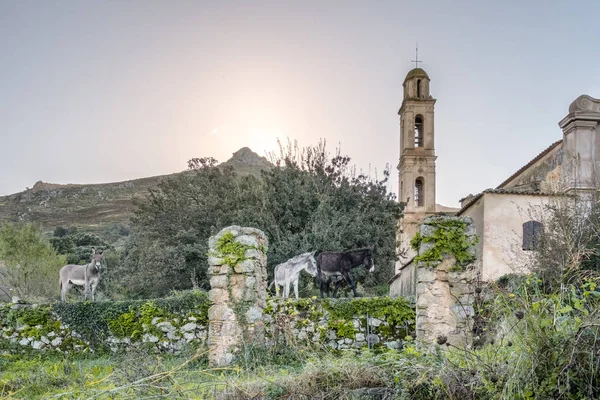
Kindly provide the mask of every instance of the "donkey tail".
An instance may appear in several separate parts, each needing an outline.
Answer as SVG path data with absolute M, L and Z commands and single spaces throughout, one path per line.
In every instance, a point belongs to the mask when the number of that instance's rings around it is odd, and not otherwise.
M 270 290 L 273 285 L 275 282 L 275 281 L 274 279 L 268 287 L 267 290 Z

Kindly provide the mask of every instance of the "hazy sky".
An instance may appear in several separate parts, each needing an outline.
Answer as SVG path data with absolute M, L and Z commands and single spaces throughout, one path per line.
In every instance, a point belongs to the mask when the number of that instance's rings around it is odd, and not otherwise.
M 58 183 L 92 183 L 122 180 L 181 171 L 190 157 L 212 156 L 223 162 L 244 145 L 263 155 L 278 138 L 298 140 L 300 145 L 314 144 L 325 137 L 332 152 L 338 144 L 362 170 L 381 170 L 386 163 L 394 165 L 392 190 L 396 191 L 399 148 L 398 110 L 401 104 L 403 79 L 413 65 L 415 41 L 419 43 L 419 56 L 431 78 L 431 92 L 436 102 L 437 203 L 457 207 L 459 197 L 495 186 L 562 135 L 556 123 L 566 115 L 570 103 L 581 93 L 600 98 L 600 1 L 508 1 L 238 1 L 119 1 L 0 0 L 0 195 L 21 191 L 39 180 Z

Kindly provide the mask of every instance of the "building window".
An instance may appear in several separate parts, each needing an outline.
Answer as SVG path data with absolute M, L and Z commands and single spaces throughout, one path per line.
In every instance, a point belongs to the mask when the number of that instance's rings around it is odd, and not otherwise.
M 421 96 L 421 80 L 419 80 L 421 79 L 417 80 L 417 97 L 420 98 Z
M 414 193 L 414 198 L 415 206 L 423 206 L 424 204 L 424 187 L 423 178 L 418 178 L 415 180 Z
M 423 145 L 423 117 L 419 115 L 417 115 L 415 119 L 414 134 L 414 147 L 422 147 Z
M 539 247 L 543 230 L 543 224 L 537 221 L 528 221 L 523 224 L 523 250 L 537 250 Z

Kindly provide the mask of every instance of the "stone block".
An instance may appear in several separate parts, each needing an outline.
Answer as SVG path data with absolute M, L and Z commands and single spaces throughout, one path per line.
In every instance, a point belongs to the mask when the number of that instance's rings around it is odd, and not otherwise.
M 170 322 L 166 321 L 165 321 L 157 324 L 156 325 L 157 328 L 164 332 L 171 332 L 175 330 L 176 329 Z
M 417 268 L 417 286 L 422 283 L 427 283 L 434 282 L 435 280 L 435 271 L 433 268 L 425 267 L 421 267 Z
M 472 306 L 468 306 L 464 305 L 464 306 L 460 305 L 456 305 L 452 307 L 452 311 L 457 317 L 462 319 L 473 316 L 474 314 L 474 309 Z
M 258 248 L 259 244 L 257 239 L 256 237 L 252 235 L 245 234 L 239 236 L 234 239 L 234 241 L 241 244 L 245 246 L 254 247 Z
M 232 269 L 229 265 L 225 264 L 223 265 L 217 266 L 213 266 L 209 267 L 209 273 L 213 275 L 229 275 Z
M 167 338 L 172 341 L 177 340 L 178 340 L 182 337 L 180 335 L 173 331 L 168 331 L 167 334 Z
M 262 311 L 259 307 L 253 306 L 254 307 L 250 307 L 246 313 L 246 320 L 249 324 L 253 324 L 258 321 L 262 319 Z
M 245 285 L 246 289 L 253 291 L 256 287 L 256 278 L 252 276 L 249 276 L 245 277 Z
M 230 299 L 229 292 L 227 289 L 214 288 L 209 291 L 208 296 L 210 301 L 214 304 L 219 304 L 227 302 Z
M 235 315 L 232 309 L 226 305 L 221 304 L 219 305 L 214 305 L 209 308 L 208 312 L 208 316 L 210 321 L 235 321 L 236 319 Z
M 228 280 L 228 279 L 227 275 L 214 275 L 210 278 L 210 282 L 211 288 L 227 288 Z
M 369 334 L 368 336 L 367 334 L 366 341 L 371 345 L 378 344 L 380 341 L 380 339 L 378 335 L 374 334 Z
M 32 346 L 33 348 L 37 350 L 41 349 L 45 347 L 45 344 L 41 341 L 33 341 Z
M 256 267 L 256 262 L 252 260 L 248 259 L 239 263 L 234 267 L 234 271 L 237 273 L 250 273 L 255 271 Z
M 214 255 L 209 255 L 208 260 L 209 267 L 210 266 L 220 266 L 224 264 L 224 260 Z
M 184 325 L 179 329 L 183 332 L 185 332 L 194 331 L 197 327 L 197 325 L 195 323 L 191 322 Z
M 144 342 L 148 342 L 155 343 L 159 341 L 159 339 L 158 337 L 148 333 L 145 333 L 142 338 L 143 343 Z
M 56 337 L 51 341 L 51 345 L 54 347 L 60 346 L 62 343 L 62 338 L 58 337 Z
M 264 257 L 263 253 L 260 250 L 256 249 L 247 249 L 245 253 L 245 258 L 249 259 L 262 260 Z
M 473 285 L 466 283 L 454 282 L 456 283 L 452 283 L 451 292 L 453 296 L 460 297 L 466 294 L 471 294 L 475 291 Z

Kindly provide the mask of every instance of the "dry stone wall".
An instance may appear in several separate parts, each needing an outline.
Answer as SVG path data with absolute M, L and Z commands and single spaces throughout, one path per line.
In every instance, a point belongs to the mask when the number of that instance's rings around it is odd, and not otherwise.
M 144 301 L 118 302 L 90 302 L 39 304 L 28 304 L 14 297 L 11 303 L 0 304 L 0 350 L 17 353 L 22 351 L 39 350 L 44 351 L 49 350 L 65 353 L 74 353 L 105 351 L 120 352 L 139 347 L 162 352 L 176 353 L 189 346 L 196 347 L 204 345 L 206 341 L 208 300 L 205 292 L 189 292 L 177 297 Z
M 209 363 L 214 366 L 225 366 L 230 364 L 244 343 L 264 343 L 264 332 L 263 311 L 266 306 L 266 285 L 267 279 L 266 262 L 267 236 L 261 231 L 254 228 L 231 226 L 224 229 L 209 239 L 209 271 L 211 288 L 209 298 L 212 304 L 209 310 Z

